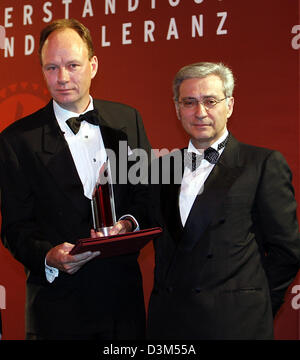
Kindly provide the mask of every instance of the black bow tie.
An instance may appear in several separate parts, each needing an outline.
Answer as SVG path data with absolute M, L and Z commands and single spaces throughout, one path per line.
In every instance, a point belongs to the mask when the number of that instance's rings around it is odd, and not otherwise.
M 77 134 L 80 128 L 81 124 L 82 121 L 86 121 L 94 125 L 99 125 L 99 121 L 98 112 L 96 109 L 94 109 L 83 114 L 78 117 L 73 117 L 67 120 L 66 121 L 67 124 L 73 132 L 75 134 Z
M 216 164 L 220 155 L 218 151 L 224 147 L 225 147 L 228 141 L 228 135 L 225 140 L 222 142 L 218 144 L 217 150 L 211 147 L 205 149 L 204 154 L 204 159 L 213 164 Z M 201 162 L 202 158 L 202 155 L 197 154 L 193 152 L 187 152 L 186 157 L 187 155 L 187 160 L 184 164 L 192 170 L 190 171 L 195 171 L 199 166 Z

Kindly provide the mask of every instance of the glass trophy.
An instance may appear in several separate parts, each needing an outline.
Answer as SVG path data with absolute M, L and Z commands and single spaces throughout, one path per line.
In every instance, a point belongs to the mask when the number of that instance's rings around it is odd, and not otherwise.
M 109 236 L 109 230 L 113 227 L 116 222 L 115 206 L 111 173 L 108 158 L 102 166 L 99 172 L 99 176 L 94 189 L 92 196 L 92 202 L 91 200 L 92 207 L 93 223 L 95 231 L 102 232 L 104 236 Z

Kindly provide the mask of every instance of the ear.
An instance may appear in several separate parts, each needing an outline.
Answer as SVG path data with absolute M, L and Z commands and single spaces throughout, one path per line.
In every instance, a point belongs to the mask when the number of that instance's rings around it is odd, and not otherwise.
M 95 76 L 98 70 L 98 60 L 96 56 L 94 56 L 90 59 L 91 71 L 91 78 L 93 79 Z
M 234 104 L 234 98 L 232 97 L 231 96 L 228 100 L 227 106 L 228 108 L 227 118 L 230 118 L 231 114 L 232 115 Z
M 175 106 L 175 108 L 176 114 L 178 119 L 181 120 L 181 118 L 179 106 L 177 102 L 174 102 Z

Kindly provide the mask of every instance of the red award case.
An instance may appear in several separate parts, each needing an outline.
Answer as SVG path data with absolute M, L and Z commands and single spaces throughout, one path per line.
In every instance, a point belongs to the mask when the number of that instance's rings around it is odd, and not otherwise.
M 162 233 L 162 229 L 158 227 L 154 228 L 121 234 L 117 235 L 107 236 L 95 238 L 90 238 L 82 239 L 78 240 L 74 247 L 69 254 L 73 255 L 81 253 L 88 251 L 101 251 L 99 257 L 103 258 L 116 256 L 126 254 L 137 252 L 143 248 L 148 242 L 155 239 Z

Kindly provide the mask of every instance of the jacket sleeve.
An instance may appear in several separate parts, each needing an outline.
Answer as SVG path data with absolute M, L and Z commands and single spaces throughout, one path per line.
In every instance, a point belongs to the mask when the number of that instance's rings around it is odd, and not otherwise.
M 299 269 L 300 259 L 300 245 L 299 230 L 296 210 L 297 206 L 292 185 L 292 175 L 288 165 L 283 156 L 278 152 L 273 151 L 267 158 L 264 165 L 260 183 L 257 194 L 258 221 L 259 223 L 264 253 L 264 257 L 265 267 L 269 283 L 272 303 L 273 312 L 274 316 L 283 303 L 286 290 L 295 277 Z
M 2 223 L 1 230 L 1 239 L 3 243 L 10 251 L 15 258 L 19 261 L 28 269 L 32 271 L 37 272 L 44 270 L 44 263 L 45 255 L 52 246 L 42 238 L 42 234 L 36 220 L 37 215 L 34 210 L 35 208 L 34 203 L 35 201 L 32 190 L 22 169 L 22 165 L 13 147 L 7 139 L 0 135 L 0 174 L 1 206 Z

